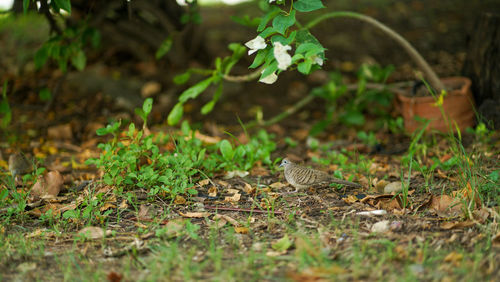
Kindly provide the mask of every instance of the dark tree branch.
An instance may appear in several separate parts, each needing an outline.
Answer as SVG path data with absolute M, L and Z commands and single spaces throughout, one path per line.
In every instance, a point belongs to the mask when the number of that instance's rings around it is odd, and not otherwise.
M 61 29 L 57 24 L 55 20 L 50 12 L 50 8 L 47 2 L 47 0 L 41 0 L 40 3 L 41 4 L 40 8 L 40 12 L 44 14 L 44 15 L 48 21 L 50 26 L 50 32 L 55 32 L 59 35 L 62 34 L 62 30 Z

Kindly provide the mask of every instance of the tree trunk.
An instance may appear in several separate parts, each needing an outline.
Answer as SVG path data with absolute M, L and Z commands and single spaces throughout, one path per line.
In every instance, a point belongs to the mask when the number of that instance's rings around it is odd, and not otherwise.
M 469 38 L 469 43 L 468 50 L 463 70 L 464 75 L 471 78 L 472 82 L 472 89 L 480 117 L 489 127 L 497 129 L 500 128 L 500 14 L 484 13 L 477 18 L 473 31 Z

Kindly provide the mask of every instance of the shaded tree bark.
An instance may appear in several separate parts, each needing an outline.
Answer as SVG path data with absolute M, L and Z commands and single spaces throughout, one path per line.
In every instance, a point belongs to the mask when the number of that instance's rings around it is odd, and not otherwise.
M 500 14 L 484 13 L 477 18 L 470 40 L 468 51 L 463 70 L 464 75 L 471 78 L 472 82 L 472 88 L 480 116 L 485 122 L 489 126 L 496 129 L 500 128 Z

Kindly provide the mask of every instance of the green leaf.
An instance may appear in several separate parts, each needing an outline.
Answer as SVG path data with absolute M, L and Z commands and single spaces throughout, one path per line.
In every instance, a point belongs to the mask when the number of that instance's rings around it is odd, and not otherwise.
M 86 57 L 83 51 L 81 49 L 77 51 L 76 55 L 71 57 L 71 62 L 74 67 L 78 70 L 81 71 L 85 68 L 86 62 Z
M 187 101 L 189 99 L 193 99 L 195 98 L 207 88 L 212 82 L 214 78 L 210 77 L 200 82 L 189 88 L 182 93 L 179 98 L 179 102 L 183 103 Z
M 178 85 L 186 83 L 189 79 L 191 75 L 192 74 L 188 71 L 184 73 L 178 75 L 173 78 L 173 82 Z
M 262 38 L 266 38 L 271 35 L 277 32 L 279 32 L 273 27 L 269 27 L 267 28 L 258 35 L 262 37 Z
M 301 54 L 299 54 L 296 52 L 292 58 L 292 64 L 293 64 L 299 60 L 303 59 L 305 57 Z
M 273 73 L 278 70 L 278 65 L 277 61 L 274 60 L 270 65 L 265 68 L 261 75 L 259 79 L 265 78 Z
M 156 59 L 159 59 L 169 52 L 172 46 L 173 41 L 171 36 L 168 36 L 161 44 L 157 51 L 155 55 Z
M 230 16 L 231 20 L 241 25 L 249 27 L 258 27 L 261 21 L 261 19 L 257 17 L 258 18 L 251 18 L 247 15 L 242 16 L 244 17 Z
M 295 53 L 301 53 L 306 54 L 306 57 L 320 53 L 324 51 L 325 50 L 322 46 L 315 43 L 308 42 L 298 45 L 298 46 Z
M 234 152 L 232 148 L 232 146 L 228 140 L 224 139 L 225 140 L 220 141 L 219 146 L 221 152 L 224 159 L 228 160 L 232 160 Z
M 285 251 L 291 247 L 293 243 L 289 238 L 287 234 L 285 234 L 285 236 L 276 242 L 272 244 L 272 248 L 277 251 Z
M 304 74 L 308 75 L 311 69 L 312 63 L 310 60 L 306 60 L 298 64 L 298 71 Z
M 152 109 L 153 100 L 152 98 L 148 98 L 144 100 L 143 106 L 142 108 L 144 112 L 146 115 L 146 117 L 150 113 Z
M 277 42 L 283 43 L 281 44 L 284 45 L 290 45 L 293 41 L 295 38 L 297 31 L 292 31 L 294 32 L 291 32 L 288 38 L 283 37 L 285 36 L 280 35 L 276 35 L 272 36 L 271 41 L 272 43 Z
M 206 104 L 202 107 L 201 112 L 203 115 L 207 114 L 212 111 L 214 106 L 220 97 L 222 93 L 223 88 L 223 84 L 221 83 L 220 83 L 211 101 Z
M 189 137 L 189 136 L 191 132 L 191 128 L 188 121 L 186 120 L 184 120 L 181 125 L 181 130 L 183 134 L 185 137 Z
M 39 92 L 39 96 L 42 102 L 43 101 L 48 101 L 51 97 L 52 96 L 51 92 L 48 88 L 44 88 Z
M 262 64 L 263 63 L 268 51 L 269 50 L 265 49 L 263 50 L 259 50 L 255 58 L 254 59 L 253 63 L 248 67 L 250 68 L 256 68 Z
M 293 7 L 298 11 L 303 12 L 308 12 L 324 8 L 324 6 L 321 1 L 322 0 L 299 0 L 293 3 Z
M 341 120 L 348 125 L 362 125 L 365 123 L 365 119 L 362 113 L 356 110 L 350 110 L 348 111 L 347 111 L 343 114 L 340 117 Z
M 147 116 L 141 108 L 135 108 L 135 111 L 134 109 L 135 114 L 139 116 L 140 117 L 145 121 Z
M 169 125 L 174 125 L 178 123 L 182 117 L 183 113 L 183 103 L 179 103 L 181 102 L 177 103 L 171 111 L 168 116 L 167 121 Z
M 70 0 L 54 0 L 55 3 L 59 8 L 64 10 L 68 12 L 69 13 L 71 13 L 71 5 Z
M 132 121 L 129 125 L 128 134 L 127 133 L 128 137 L 132 138 L 134 136 L 135 130 L 135 125 Z
M 321 46 L 321 43 L 307 30 L 299 30 L 297 33 L 296 37 L 296 41 L 298 45 L 306 43 L 313 43 L 317 45 Z
M 63 217 L 64 219 L 75 218 L 75 219 L 79 217 L 80 215 L 80 210 L 68 210 L 63 213 Z
M 47 44 L 44 44 L 41 48 L 37 50 L 34 57 L 35 69 L 40 69 L 46 62 L 48 58 L 49 52 L 49 48 Z
M 266 15 L 262 17 L 262 18 L 257 29 L 257 32 L 260 32 L 264 30 L 265 29 L 268 22 L 281 12 L 281 11 L 282 10 L 275 6 L 272 6 Z
M 294 25 L 296 20 L 295 17 L 295 10 L 291 10 L 293 11 L 288 15 L 281 14 L 277 16 L 273 19 L 273 28 L 278 32 L 282 34 L 285 34 L 285 32 L 290 26 Z

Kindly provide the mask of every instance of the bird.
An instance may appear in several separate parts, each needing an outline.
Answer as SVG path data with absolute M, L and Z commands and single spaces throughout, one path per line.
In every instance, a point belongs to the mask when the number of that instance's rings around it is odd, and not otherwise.
M 348 186 L 360 188 L 363 187 L 359 184 L 335 178 L 325 172 L 302 166 L 294 163 L 287 158 L 284 158 L 281 163 L 279 167 L 284 167 L 284 175 L 287 182 L 297 189 L 293 192 L 296 192 L 300 189 L 304 189 L 314 185 L 331 183 L 342 184 Z
M 31 162 L 21 153 L 14 153 L 9 156 L 9 162 L 8 166 L 9 170 L 14 178 L 15 179 L 17 175 L 20 175 L 29 173 L 33 170 L 33 166 Z

